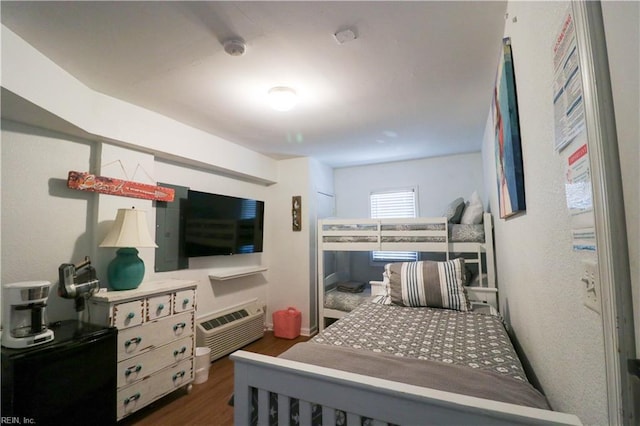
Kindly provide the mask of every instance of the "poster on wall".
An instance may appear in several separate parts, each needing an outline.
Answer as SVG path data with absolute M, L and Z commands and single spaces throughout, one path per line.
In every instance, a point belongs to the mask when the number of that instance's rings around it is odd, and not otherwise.
M 586 228 L 580 228 L 572 229 L 571 233 L 572 239 L 572 247 L 574 251 L 583 251 L 596 252 L 596 233 L 594 227 L 588 227 Z
M 566 200 L 571 226 L 572 247 L 574 251 L 596 251 L 596 234 L 594 224 L 592 185 L 584 102 L 580 60 L 573 17 L 570 7 L 566 13 L 556 36 L 553 52 L 554 77 L 552 90 L 553 98 L 555 132 L 554 147 L 561 157 L 565 167 L 564 184 Z
M 523 165 L 516 92 L 514 70 L 510 38 L 504 38 L 503 43 L 503 56 L 499 64 L 494 92 L 494 97 L 492 105 L 492 112 L 495 134 L 495 148 L 499 209 L 500 217 L 504 219 L 526 210 Z
M 567 13 L 556 39 L 553 52 L 554 73 L 553 90 L 554 119 L 555 131 L 554 146 L 556 150 L 560 151 L 570 143 L 581 133 L 585 130 L 584 100 L 580 65 L 574 24 L 571 13 Z
M 565 176 L 566 180 L 565 185 L 566 200 L 570 215 L 574 216 L 592 211 L 593 206 L 589 157 L 587 144 L 584 143 L 568 155 Z

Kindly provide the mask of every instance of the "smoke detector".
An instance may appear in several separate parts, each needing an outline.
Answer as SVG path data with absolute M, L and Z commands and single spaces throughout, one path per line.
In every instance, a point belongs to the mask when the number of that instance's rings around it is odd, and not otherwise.
M 338 44 L 344 44 L 354 40 L 357 39 L 357 35 L 355 30 L 350 28 L 348 28 L 335 32 L 334 37 Z
M 232 56 L 242 56 L 245 52 L 246 48 L 246 44 L 242 40 L 236 39 L 231 39 L 223 42 L 223 46 L 226 53 Z

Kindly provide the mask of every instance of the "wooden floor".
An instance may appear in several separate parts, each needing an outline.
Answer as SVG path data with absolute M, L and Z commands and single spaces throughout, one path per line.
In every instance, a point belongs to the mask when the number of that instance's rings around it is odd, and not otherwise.
M 233 424 L 233 408 L 227 404 L 233 392 L 233 362 L 227 357 L 214 361 L 211 365 L 207 382 L 193 386 L 191 393 L 179 390 L 144 408 L 119 422 L 119 426 L 131 425 L 142 426 L 181 426 L 194 425 L 221 426 Z M 308 340 L 308 337 L 302 336 L 292 340 L 282 339 L 274 337 L 272 332 L 266 332 L 264 337 L 243 348 L 244 350 L 269 355 L 276 356 L 283 352 L 296 343 Z

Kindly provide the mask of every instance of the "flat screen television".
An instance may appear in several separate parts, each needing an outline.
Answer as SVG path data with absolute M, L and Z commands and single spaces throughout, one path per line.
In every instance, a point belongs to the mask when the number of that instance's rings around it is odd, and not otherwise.
M 195 257 L 221 255 L 230 255 L 263 252 L 264 202 L 255 200 L 189 190 L 184 215 L 184 249 L 186 257 Z

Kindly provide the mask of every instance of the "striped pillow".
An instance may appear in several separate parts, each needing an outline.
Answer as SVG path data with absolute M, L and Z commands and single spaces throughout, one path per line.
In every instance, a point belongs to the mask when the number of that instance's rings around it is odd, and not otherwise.
M 458 258 L 445 262 L 427 261 L 396 263 L 387 264 L 384 269 L 390 280 L 390 294 L 392 303 L 403 306 L 444 308 L 462 311 L 469 311 L 470 307 L 464 287 L 464 259 Z

